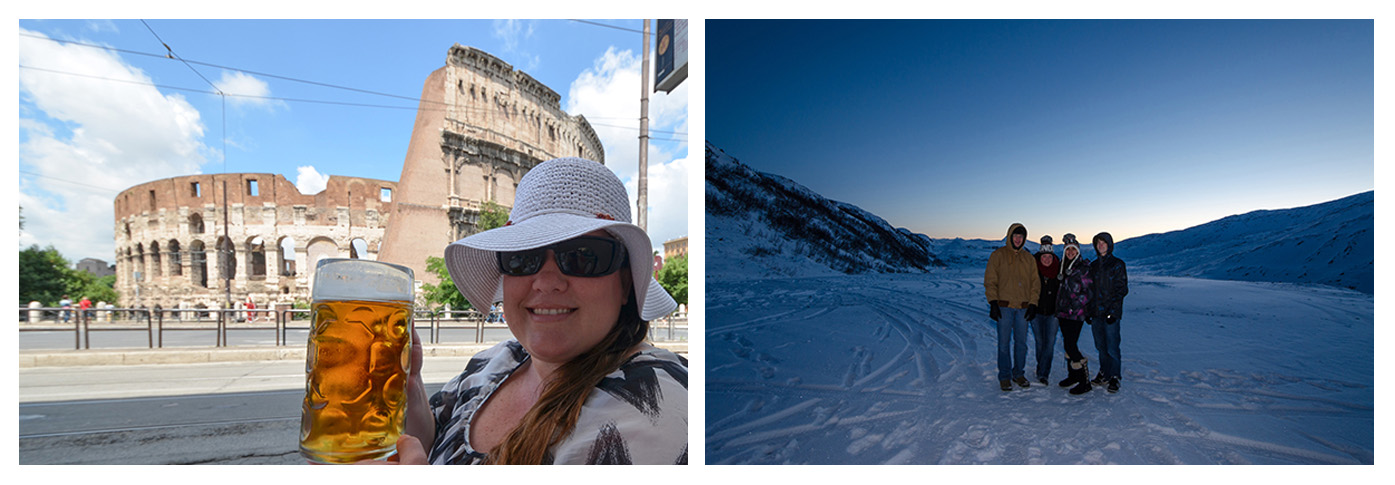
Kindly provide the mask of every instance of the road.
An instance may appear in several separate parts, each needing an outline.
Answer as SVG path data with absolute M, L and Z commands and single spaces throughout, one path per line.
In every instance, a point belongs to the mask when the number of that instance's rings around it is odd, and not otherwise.
M 19 369 L 19 464 L 303 464 L 298 452 L 299 411 L 304 379 L 302 362 L 295 361 L 26 368 Z M 430 357 L 422 368 L 429 392 L 433 392 L 463 369 L 469 357 Z

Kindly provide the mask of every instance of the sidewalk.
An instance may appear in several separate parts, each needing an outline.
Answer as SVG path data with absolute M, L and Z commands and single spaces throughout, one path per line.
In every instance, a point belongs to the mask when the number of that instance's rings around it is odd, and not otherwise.
M 298 360 L 304 362 L 306 349 L 302 346 L 265 347 L 198 347 L 153 349 L 67 350 L 39 350 L 19 351 L 18 368 L 47 367 L 172 364 L 223 362 Z M 494 343 L 475 344 L 428 344 L 423 347 L 423 355 L 427 358 L 435 356 L 470 356 L 494 345 Z M 688 342 L 653 342 L 654 346 L 685 355 L 688 350 Z

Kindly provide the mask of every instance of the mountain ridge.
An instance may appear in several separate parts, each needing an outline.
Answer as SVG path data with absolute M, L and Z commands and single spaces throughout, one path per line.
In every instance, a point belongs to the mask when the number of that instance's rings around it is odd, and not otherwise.
M 729 258 L 738 264 L 720 264 L 718 277 L 809 276 L 867 273 L 920 273 L 942 268 L 983 268 L 991 251 L 1004 244 L 1002 240 L 964 239 L 935 239 L 890 225 L 887 221 L 854 205 L 828 199 L 784 176 L 756 171 L 708 142 L 706 146 L 706 217 L 709 258 Z M 1374 190 L 1331 201 L 1290 209 L 1258 210 L 1226 217 L 1185 229 L 1136 237 L 1116 242 L 1116 252 L 1133 273 L 1212 279 L 1329 285 L 1373 294 L 1374 288 Z M 1082 240 L 1085 257 L 1094 258 L 1093 248 Z M 1035 253 L 1038 244 L 1028 240 L 1026 247 Z M 1064 248 L 1057 243 L 1055 253 L 1059 256 Z

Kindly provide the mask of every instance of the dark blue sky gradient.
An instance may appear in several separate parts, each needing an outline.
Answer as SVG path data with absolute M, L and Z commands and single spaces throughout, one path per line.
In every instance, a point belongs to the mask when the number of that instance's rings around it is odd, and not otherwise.
M 1185 228 L 1232 214 L 1320 203 L 1374 188 L 1373 27 L 1372 21 L 711 21 L 707 22 L 706 139 L 757 170 L 784 175 L 828 197 L 858 205 L 900 226 L 935 237 L 1001 238 L 1011 222 L 1024 222 L 1034 239 L 1042 234 L 1114 232 L 1116 239 Z

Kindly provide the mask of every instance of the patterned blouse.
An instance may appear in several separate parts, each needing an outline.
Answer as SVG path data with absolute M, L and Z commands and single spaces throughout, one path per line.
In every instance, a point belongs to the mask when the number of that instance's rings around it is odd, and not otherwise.
M 574 431 L 547 451 L 546 464 L 687 464 L 687 360 L 670 351 L 645 345 L 641 351 L 632 356 L 617 370 L 607 375 L 588 396 Z M 530 357 L 516 340 L 508 340 L 475 355 L 461 374 L 450 381 L 429 400 L 436 425 L 436 440 L 428 453 L 431 464 L 483 464 L 487 452 L 473 449 L 468 441 L 474 415 L 502 383 Z

